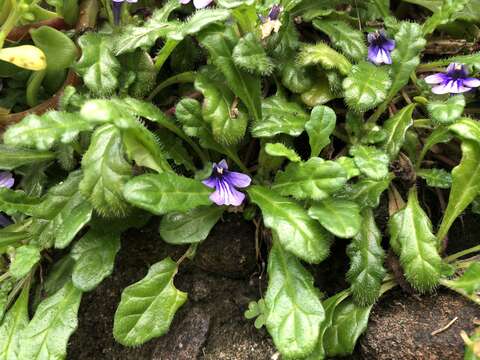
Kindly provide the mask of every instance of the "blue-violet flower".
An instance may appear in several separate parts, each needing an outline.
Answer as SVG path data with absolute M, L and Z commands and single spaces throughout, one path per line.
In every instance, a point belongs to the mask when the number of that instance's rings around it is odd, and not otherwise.
M 432 92 L 436 94 L 442 94 L 453 93 L 455 94 L 467 92 L 475 88 L 480 86 L 480 80 L 475 78 L 469 77 L 469 73 L 467 68 L 464 64 L 452 63 L 447 68 L 445 73 L 438 73 L 425 77 L 425 81 L 429 84 L 437 84 L 432 88 Z
M 373 63 L 377 65 L 383 64 L 391 64 L 392 62 L 390 53 L 394 50 L 395 46 L 395 41 L 388 38 L 384 30 L 380 30 L 368 34 L 367 39 L 369 44 L 368 49 L 368 59 Z
M 139 1 L 137 0 L 111 0 L 113 1 L 113 5 L 112 9 L 114 18 L 114 22 L 117 26 L 120 22 L 121 14 L 121 10 L 123 2 L 127 1 L 129 3 L 136 3 Z
M 0 188 L 9 188 L 13 187 L 14 183 L 14 179 L 11 173 L 9 172 L 0 172 Z M 0 227 L 4 227 L 10 225 L 11 221 L 6 217 L 4 215 L 0 214 Z
M 270 36 L 272 32 L 278 32 L 282 24 L 280 20 L 279 20 L 281 12 L 283 11 L 283 7 L 277 4 L 272 6 L 267 17 L 260 15 L 259 17 L 262 24 L 260 25 L 261 33 L 261 38 L 264 39 Z
M 222 160 L 218 164 L 214 163 L 212 175 L 202 183 L 211 188 L 215 188 L 215 191 L 210 195 L 210 199 L 217 205 L 230 205 L 237 206 L 241 205 L 246 196 L 235 188 L 244 188 L 249 186 L 251 182 L 251 178 L 247 175 L 240 173 L 227 170 L 229 169 L 226 160 Z
M 206 7 L 211 4 L 213 0 L 193 0 L 193 4 L 196 9 L 202 9 Z M 185 5 L 191 2 L 191 0 L 180 0 L 180 3 L 184 5 Z

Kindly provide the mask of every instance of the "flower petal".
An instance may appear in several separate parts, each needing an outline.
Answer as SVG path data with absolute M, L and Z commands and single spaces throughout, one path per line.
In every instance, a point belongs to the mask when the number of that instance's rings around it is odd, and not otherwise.
M 238 191 L 231 185 L 224 181 L 218 181 L 218 185 L 215 192 L 210 195 L 210 200 L 212 200 L 215 204 L 220 205 L 230 205 L 237 206 L 241 205 L 245 198 L 244 194 Z
M 394 50 L 395 46 L 395 40 L 389 39 L 387 38 L 383 44 L 382 45 L 382 46 L 385 50 L 390 51 Z
M 193 0 L 194 7 L 197 9 L 202 9 L 208 6 L 213 0 Z
M 211 188 L 215 188 L 217 185 L 217 177 L 215 176 L 210 176 L 209 178 L 202 181 L 203 184 Z
M 472 78 L 466 78 L 465 80 L 464 78 L 463 84 L 468 87 L 472 88 L 479 87 L 480 85 L 480 79 Z
M 249 186 L 251 182 L 251 178 L 248 175 L 237 172 L 228 172 L 225 176 L 225 180 L 232 185 L 239 188 L 244 188 Z
M 438 73 L 431 75 L 424 78 L 425 82 L 428 84 L 440 84 L 440 83 L 448 81 L 448 79 L 449 79 L 447 75 L 443 73 Z
M 456 88 L 456 85 L 454 80 L 451 80 L 446 83 L 443 83 L 439 85 L 432 88 L 432 92 L 436 94 L 444 94 L 451 93 L 455 91 L 454 88 Z
M 184 5 L 185 5 L 191 2 L 191 0 L 180 0 L 180 3 Z
M 218 164 L 214 164 L 214 166 L 216 166 L 225 170 L 228 170 L 228 164 L 226 160 L 224 159 L 222 159 Z
M 1 214 L 0 215 L 0 227 L 5 227 L 11 224 L 13 223 L 5 216 Z
M 379 51 L 379 47 L 377 46 L 372 45 L 368 47 L 368 59 L 372 62 L 376 64 L 377 64 L 377 55 Z
M 12 174 L 9 172 L 1 172 L 0 175 L 0 187 L 10 188 L 13 187 L 15 181 Z

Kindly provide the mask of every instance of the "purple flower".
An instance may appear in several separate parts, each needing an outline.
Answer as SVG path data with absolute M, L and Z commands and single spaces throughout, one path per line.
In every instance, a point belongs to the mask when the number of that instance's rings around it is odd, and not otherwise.
M 380 30 L 375 32 L 368 34 L 367 39 L 369 44 L 368 49 L 368 59 L 373 63 L 377 65 L 383 64 L 392 64 L 391 53 L 395 47 L 395 41 L 388 38 L 384 30 Z
M 114 22 L 117 26 L 120 22 L 121 14 L 121 10 L 123 2 L 127 1 L 129 3 L 136 3 L 139 1 L 137 0 L 111 0 L 113 1 L 113 5 L 112 9 L 114 18 Z
M 281 12 L 283 11 L 283 7 L 277 4 L 272 6 L 267 17 L 261 15 L 259 16 L 261 23 L 260 27 L 262 35 L 262 40 L 270 36 L 272 32 L 278 32 L 282 24 L 280 20 L 279 20 Z
M 251 178 L 247 175 L 240 173 L 227 170 L 229 169 L 226 160 L 222 160 L 218 164 L 214 163 L 213 166 L 213 173 L 209 178 L 203 181 L 203 184 L 211 188 L 215 188 L 215 191 L 210 195 L 210 199 L 217 205 L 232 205 L 237 206 L 241 205 L 246 196 L 235 188 L 244 188 L 249 186 L 251 182 Z
M 197 9 L 202 9 L 206 7 L 211 4 L 213 0 L 193 0 L 194 7 Z M 185 5 L 191 2 L 191 0 L 180 0 L 180 3 L 184 5 Z
M 9 172 L 0 172 L 0 188 L 9 188 L 13 187 L 14 183 L 14 179 L 11 173 Z M 10 225 L 11 221 L 6 217 L 4 215 L 0 214 L 0 227 L 4 227 Z
M 438 84 L 432 88 L 432 92 L 436 94 L 442 94 L 453 93 L 455 94 L 467 92 L 475 88 L 480 86 L 480 80 L 472 77 L 468 77 L 469 73 L 467 68 L 464 64 L 452 63 L 447 67 L 446 73 L 438 73 L 425 77 L 425 81 L 429 84 Z

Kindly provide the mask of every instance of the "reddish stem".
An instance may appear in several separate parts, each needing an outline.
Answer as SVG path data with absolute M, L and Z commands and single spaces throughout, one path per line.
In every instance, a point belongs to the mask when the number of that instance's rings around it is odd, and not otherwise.
M 16 27 L 11 30 L 7 37 L 7 40 L 14 42 L 30 38 L 30 29 L 36 29 L 42 26 L 48 26 L 54 28 L 58 30 L 62 30 L 72 28 L 60 17 L 49 19 L 34 23 Z

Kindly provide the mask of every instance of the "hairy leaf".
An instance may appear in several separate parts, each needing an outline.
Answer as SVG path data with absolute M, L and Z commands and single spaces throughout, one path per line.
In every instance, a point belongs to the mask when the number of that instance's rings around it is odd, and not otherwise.
M 272 96 L 262 101 L 262 106 L 263 120 L 254 123 L 251 131 L 253 137 L 271 137 L 275 135 L 284 133 L 293 136 L 299 136 L 304 130 L 305 125 L 308 120 L 308 116 L 304 110 L 297 103 L 289 102 L 283 98 L 278 96 Z
M 277 348 L 284 357 L 302 357 L 309 354 L 313 349 L 318 339 L 320 325 L 325 317 L 323 307 L 319 299 L 319 293 L 313 285 L 313 278 L 295 257 L 287 252 L 286 253 L 277 242 L 270 251 L 268 266 L 269 283 L 265 298 L 267 313 L 266 326 Z
M 443 219 L 437 235 L 439 241 L 443 240 L 454 221 L 463 211 L 480 193 L 480 144 L 472 140 L 462 140 L 462 158 L 459 165 L 452 170 L 452 184 L 447 207 L 444 213 Z
M 84 176 L 79 186 L 81 193 L 88 198 L 94 207 L 99 213 L 107 215 L 116 214 L 125 214 L 128 208 L 123 195 L 123 189 L 126 183 L 132 177 L 132 169 L 129 163 L 124 158 L 122 143 L 119 130 L 112 125 L 104 125 L 96 130 L 92 138 L 90 148 L 85 154 L 82 160 L 82 167 Z
M 272 189 L 285 196 L 292 196 L 298 199 L 308 199 L 319 200 L 324 199 L 334 192 L 339 189 L 345 184 L 347 180 L 345 171 L 341 165 L 332 161 L 325 161 L 320 158 L 312 158 L 305 162 L 295 163 L 289 164 L 284 171 L 277 173 Z
M 233 50 L 232 56 L 236 65 L 250 72 L 259 74 L 260 75 L 270 75 L 273 71 L 274 65 L 271 59 L 267 56 L 263 47 L 258 38 L 253 33 L 249 33 L 239 40 L 239 41 Z
M 461 276 L 453 280 L 443 280 L 442 284 L 443 283 L 447 283 L 450 288 L 458 289 L 467 294 L 470 295 L 474 294 L 480 290 L 480 262 L 473 262 L 465 271 Z
M 140 345 L 155 337 L 161 336 L 167 332 L 177 310 L 183 305 L 187 298 L 187 294 L 176 289 L 173 283 L 173 279 L 177 271 L 177 264 L 170 258 L 166 258 L 150 267 L 147 275 L 141 280 L 136 283 L 129 286 L 123 291 L 120 303 L 115 314 L 113 334 L 116 340 L 123 345 L 128 346 Z
M 314 80 L 312 74 L 313 73 L 309 68 L 301 66 L 297 64 L 293 61 L 288 61 L 283 65 L 282 72 L 282 84 L 288 89 L 294 93 L 305 93 L 314 86 Z
M 388 176 L 381 180 L 376 180 L 365 178 L 361 179 L 352 185 L 348 184 L 345 188 L 336 193 L 336 197 L 341 198 L 347 199 L 355 201 L 364 208 L 365 207 L 370 207 L 374 208 L 378 207 L 380 201 L 380 197 L 383 192 L 387 189 L 391 181 L 394 176 Z
M 40 258 L 40 250 L 37 246 L 33 245 L 22 245 L 16 249 L 15 256 L 12 261 L 10 265 L 9 271 L 12 276 L 17 279 L 22 278 L 28 274 L 35 265 L 39 262 Z
M 446 125 L 454 123 L 457 119 L 461 117 L 466 104 L 465 99 L 463 95 L 457 95 L 449 98 L 445 101 L 432 101 L 427 104 L 427 109 L 430 117 L 435 124 L 440 125 Z
M 438 26 L 446 24 L 453 21 L 455 18 L 455 14 L 463 10 L 466 4 L 470 2 L 470 0 L 443 0 L 442 4 L 439 9 L 435 11 L 431 17 L 427 19 L 423 25 L 423 34 L 426 35 L 433 33 Z
M 284 157 L 293 162 L 297 162 L 301 161 L 301 160 L 300 156 L 296 153 L 296 151 L 288 147 L 282 143 L 267 143 L 265 146 L 265 151 L 268 155 L 273 156 L 280 157 Z
M 327 70 L 336 69 L 344 75 L 348 74 L 352 66 L 346 57 L 332 49 L 327 44 L 323 43 L 318 43 L 314 45 L 304 45 L 300 51 L 298 58 L 299 64 L 303 66 L 314 65 L 318 64 Z
M 373 305 L 380 295 L 380 288 L 386 273 L 383 263 L 385 257 L 385 253 L 381 245 L 382 236 L 375 222 L 375 218 L 371 209 L 367 209 L 363 211 L 363 216 L 361 230 L 353 239 L 347 248 L 347 253 L 350 259 L 350 267 L 347 273 L 347 279 L 350 284 L 353 298 L 356 304 L 363 305 Z
M 328 256 L 331 240 L 331 236 L 323 229 L 319 223 L 309 217 L 306 210 L 296 202 L 278 195 L 275 191 L 257 185 L 250 187 L 247 191 L 250 196 L 251 200 L 261 208 L 265 226 L 271 229 L 278 237 L 278 239 L 283 248 L 305 261 L 312 263 L 318 263 L 324 260 Z
M 467 118 L 462 118 L 454 124 L 448 127 L 449 130 L 456 134 L 459 138 L 464 139 L 471 140 L 475 142 L 480 144 L 480 124 L 475 120 Z
M 405 140 L 406 133 L 408 129 L 412 126 L 413 122 L 412 118 L 412 114 L 416 104 L 411 104 L 403 108 L 392 117 L 387 120 L 384 124 L 384 128 L 387 133 L 387 137 L 383 143 L 383 147 L 386 152 L 391 160 L 394 160 L 397 156 Z
M 120 248 L 120 237 L 119 233 L 104 233 L 94 228 L 81 238 L 72 248 L 71 255 L 76 261 L 73 269 L 72 280 L 75 287 L 85 292 L 93 290 L 98 285 L 107 277 L 112 273 L 116 255 Z
M 64 248 L 69 245 L 76 235 L 91 219 L 93 209 L 91 205 L 78 190 L 82 177 L 82 173 L 78 171 L 71 173 L 65 181 L 49 189 L 48 193 L 41 203 L 35 210 L 35 216 L 42 219 L 49 220 L 45 227 L 38 235 L 38 242 L 43 247 L 49 247 L 54 244 L 56 248 Z
M 18 356 L 19 347 L 19 342 L 22 336 L 22 332 L 27 326 L 29 322 L 28 306 L 29 292 L 30 288 L 29 286 L 25 286 L 15 303 L 6 315 L 0 328 L 0 358 L 7 360 L 21 360 Z
M 432 233 L 432 226 L 430 220 L 418 203 L 416 188 L 409 191 L 407 206 L 393 215 L 389 221 L 390 243 L 393 249 L 400 259 L 406 278 L 414 288 L 421 292 L 431 291 L 438 283 L 440 278 L 441 272 L 442 262 L 437 250 L 437 242 L 436 238 Z
M 315 203 L 308 211 L 309 216 L 319 221 L 321 225 L 336 236 L 342 238 L 350 238 L 356 235 L 360 231 L 362 219 L 360 213 L 360 207 L 354 201 L 338 199 L 327 198 Z
M 365 44 L 364 35 L 362 32 L 351 27 L 347 22 L 339 20 L 316 19 L 312 21 L 314 27 L 328 35 L 334 47 L 340 50 L 349 58 L 356 61 L 362 61 L 366 56 L 367 52 L 367 48 Z
M 80 37 L 78 40 L 79 45 L 82 50 L 82 55 L 75 67 L 75 69 L 83 78 L 85 85 L 95 94 L 101 96 L 110 95 L 118 88 L 119 84 L 118 78 L 120 74 L 121 68 L 120 64 L 113 54 L 113 48 L 114 44 L 109 37 L 95 32 L 88 32 Z
M 219 22 L 223 22 L 230 16 L 230 12 L 226 9 L 214 8 L 204 9 L 198 10 L 185 22 L 181 24 L 178 28 L 174 28 L 172 31 L 168 33 L 168 37 L 174 40 L 179 41 L 183 40 L 186 36 L 199 33 L 203 29 L 214 23 Z
M 211 190 L 199 181 L 174 174 L 168 173 L 160 174 L 147 174 L 135 177 L 126 184 L 124 191 L 124 195 L 128 202 L 136 206 L 144 209 L 158 215 L 165 214 L 176 211 L 183 212 L 187 211 L 202 205 L 208 205 L 212 202 L 209 198 Z
M 48 297 L 40 303 L 33 318 L 23 332 L 19 342 L 19 359 L 40 360 L 62 359 L 66 358 L 67 343 L 70 336 L 75 330 L 77 326 L 77 312 L 79 307 L 82 294 L 80 290 L 76 289 L 69 281 L 65 286 L 52 296 Z
M 320 105 L 313 108 L 310 116 L 310 120 L 305 124 L 305 128 L 309 137 L 309 140 L 311 151 L 310 157 L 318 156 L 324 147 L 330 143 L 329 137 L 334 130 L 336 123 L 336 116 L 334 111 L 326 106 Z
M 380 180 L 386 177 L 388 173 L 388 169 L 389 159 L 386 153 L 372 146 L 356 145 L 350 149 L 350 153 L 354 158 L 355 163 L 360 171 L 368 177 L 375 180 Z
M 160 234 L 163 240 L 168 243 L 177 245 L 182 244 L 198 243 L 206 239 L 211 230 L 221 217 L 224 211 L 224 208 L 219 206 L 201 206 L 185 212 L 175 212 L 167 214 L 162 218 L 159 229 Z
M 380 104 L 386 98 L 387 92 L 391 84 L 390 78 L 385 68 L 378 67 L 368 62 L 363 62 L 353 66 L 342 84 L 345 97 L 345 101 L 349 107 L 359 112 L 364 112 L 373 108 Z
M 47 151 L 41 151 L 24 148 L 13 146 L 8 146 L 0 143 L 0 169 L 8 170 L 12 170 L 22 166 L 51 160 L 55 159 L 55 153 Z
M 428 186 L 447 189 L 451 187 L 452 183 L 452 177 L 450 173 L 443 169 L 434 168 L 432 169 L 421 169 L 417 171 L 417 175 L 426 180 Z
M 39 116 L 34 114 L 28 115 L 19 123 L 8 127 L 3 136 L 4 145 L 19 147 L 29 147 L 36 148 L 40 150 L 48 150 L 60 143 L 70 143 L 75 140 L 79 133 L 91 129 L 91 124 L 82 119 L 78 114 L 52 111 Z

